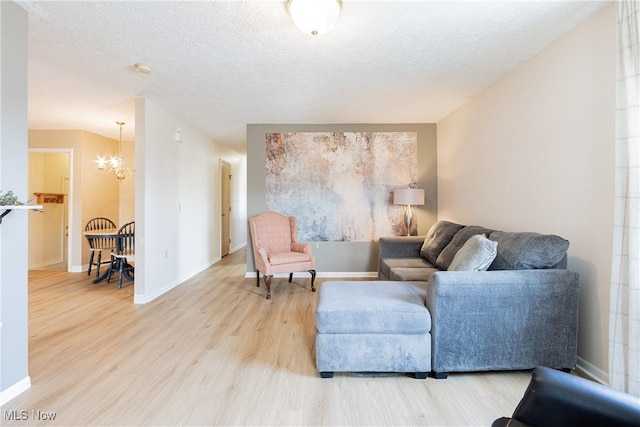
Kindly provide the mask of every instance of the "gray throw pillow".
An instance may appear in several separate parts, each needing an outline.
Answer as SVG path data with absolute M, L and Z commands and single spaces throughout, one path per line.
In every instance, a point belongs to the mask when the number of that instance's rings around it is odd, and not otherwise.
M 470 226 L 466 226 L 457 232 L 451 241 L 442 251 L 438 257 L 435 265 L 442 270 L 447 270 L 455 255 L 469 238 L 475 235 L 480 234 L 488 235 L 492 230 L 479 226 L 472 225 Z
M 436 265 L 436 261 L 442 250 L 447 246 L 458 231 L 463 228 L 463 225 L 457 224 L 447 221 L 439 221 L 433 225 L 426 236 L 420 252 L 422 258 L 434 265 Z
M 470 237 L 456 254 L 450 264 L 448 270 L 451 271 L 486 271 L 495 258 L 497 253 L 497 249 L 498 243 L 489 239 L 481 234 Z
M 540 269 L 551 268 L 560 262 L 567 252 L 570 242 L 556 235 L 549 235 L 527 232 L 511 232 L 493 231 L 489 236 L 490 239 L 498 242 L 498 253 L 494 262 L 489 269 L 494 270 L 507 270 Z

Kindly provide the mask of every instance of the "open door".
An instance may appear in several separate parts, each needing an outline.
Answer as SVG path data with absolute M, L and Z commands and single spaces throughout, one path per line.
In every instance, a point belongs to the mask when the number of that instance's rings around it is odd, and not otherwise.
M 231 165 L 221 160 L 220 164 L 221 178 L 221 257 L 228 255 L 230 251 L 230 216 L 231 212 L 230 197 Z

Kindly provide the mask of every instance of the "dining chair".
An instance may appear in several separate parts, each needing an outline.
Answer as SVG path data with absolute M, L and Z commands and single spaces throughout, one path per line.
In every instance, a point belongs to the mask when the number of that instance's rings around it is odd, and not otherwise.
M 289 273 L 289 282 L 292 282 L 293 272 L 308 271 L 311 275 L 311 290 L 315 292 L 314 282 L 316 274 L 315 267 L 315 259 L 311 251 L 311 244 L 297 242 L 297 218 L 293 216 L 288 217 L 276 212 L 268 211 L 253 217 L 249 219 L 251 236 L 258 287 L 260 286 L 260 275 L 262 271 L 267 289 L 267 299 L 271 299 L 271 282 L 274 275 L 280 273 Z
M 90 250 L 89 264 L 87 273 L 88 277 L 91 274 L 92 266 L 96 266 L 96 278 L 99 277 L 100 269 L 101 265 L 110 263 L 110 260 L 102 261 L 102 255 L 103 251 L 110 251 L 116 248 L 116 240 L 115 236 L 111 237 L 102 237 L 86 236 Z M 102 230 L 115 229 L 116 227 L 115 223 L 110 219 L 102 217 L 96 217 L 87 222 L 85 228 L 85 232 L 91 231 Z
M 122 288 L 122 280 L 123 276 L 127 277 L 128 279 L 133 280 L 134 268 L 130 263 L 135 255 L 135 222 L 129 222 L 121 227 L 118 232 L 117 243 L 116 249 L 111 251 L 111 261 L 107 278 L 107 282 L 110 282 L 112 271 L 117 271 L 119 275 L 118 280 L 118 287 Z

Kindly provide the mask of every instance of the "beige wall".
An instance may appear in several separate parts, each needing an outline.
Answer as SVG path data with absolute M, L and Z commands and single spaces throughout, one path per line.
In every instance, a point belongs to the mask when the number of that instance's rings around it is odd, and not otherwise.
M 119 224 L 119 182 L 114 176 L 103 174 L 97 170 L 95 161 L 100 156 L 106 156 L 117 153 L 118 147 L 118 141 L 80 130 L 29 130 L 29 149 L 37 149 L 53 150 L 65 149 L 69 151 L 71 157 L 70 178 L 71 188 L 68 200 L 71 211 L 71 220 L 69 226 L 69 243 L 71 247 L 71 271 L 79 272 L 83 270 L 88 262 L 88 245 L 82 234 L 86 222 L 94 217 L 101 216 L 110 218 Z
M 608 362 L 607 358 L 609 283 L 612 236 L 615 93 L 615 7 L 610 6 L 563 37 L 453 113 L 438 123 L 438 192 L 439 218 L 500 229 L 556 233 L 570 240 L 569 268 L 581 274 L 579 349 L 579 365 L 603 381 L 608 381 Z

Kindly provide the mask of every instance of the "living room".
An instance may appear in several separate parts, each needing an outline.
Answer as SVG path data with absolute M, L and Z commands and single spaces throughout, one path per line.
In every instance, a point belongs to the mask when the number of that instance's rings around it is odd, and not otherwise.
M 609 298 L 614 194 L 615 77 L 615 6 L 609 4 L 434 124 L 438 134 L 436 142 L 437 199 L 418 211 L 419 234 L 424 235 L 436 218 L 509 230 L 524 230 L 559 234 L 570 241 L 568 268 L 580 274 L 579 368 L 597 380 L 608 383 Z M 246 161 L 216 144 L 198 128 L 149 99 L 139 98 L 135 100 L 136 180 L 136 215 L 146 247 L 137 260 L 143 266 L 136 275 L 136 303 L 150 302 L 217 261 L 216 250 L 202 231 L 211 229 L 217 209 L 214 182 L 217 159 L 226 154 L 234 157 L 234 208 L 239 214 L 231 231 L 235 250 L 248 240 L 246 218 L 264 210 L 264 149 L 248 128 Z M 3 391 L 28 375 L 26 310 L 16 313 L 4 308 L 8 305 L 26 306 L 26 249 L 15 251 L 15 244 L 27 227 L 19 221 L 16 227 L 2 229 L 3 312 L 2 323 Z M 17 170 L 25 169 L 21 151 L 14 156 L 9 142 L 16 134 L 26 150 L 26 112 L 9 126 L 4 117 L 14 109 L 5 107 L 3 88 L 2 188 L 26 189 L 26 180 L 10 176 Z M 360 274 L 370 272 L 371 246 L 352 262 L 349 269 L 331 269 L 337 244 L 327 243 L 317 248 L 320 271 Z M 274 124 L 272 131 L 344 131 L 398 129 L 398 125 L 368 122 L 364 125 Z M 362 244 L 342 243 L 337 256 L 360 251 Z M 171 137 L 179 126 L 186 142 L 179 147 Z M 426 177 L 432 172 L 419 163 L 419 175 Z M 20 284 L 18 293 L 6 289 L 9 282 Z M 6 11 L 3 4 L 3 24 L 7 13 L 18 13 L 18 20 L 25 19 L 18 11 Z M 16 74 L 26 74 L 25 58 Z M 3 57 L 3 80 L 9 66 Z M 184 208 L 180 214 L 172 207 L 180 205 Z M 169 262 L 152 262 L 166 257 Z

